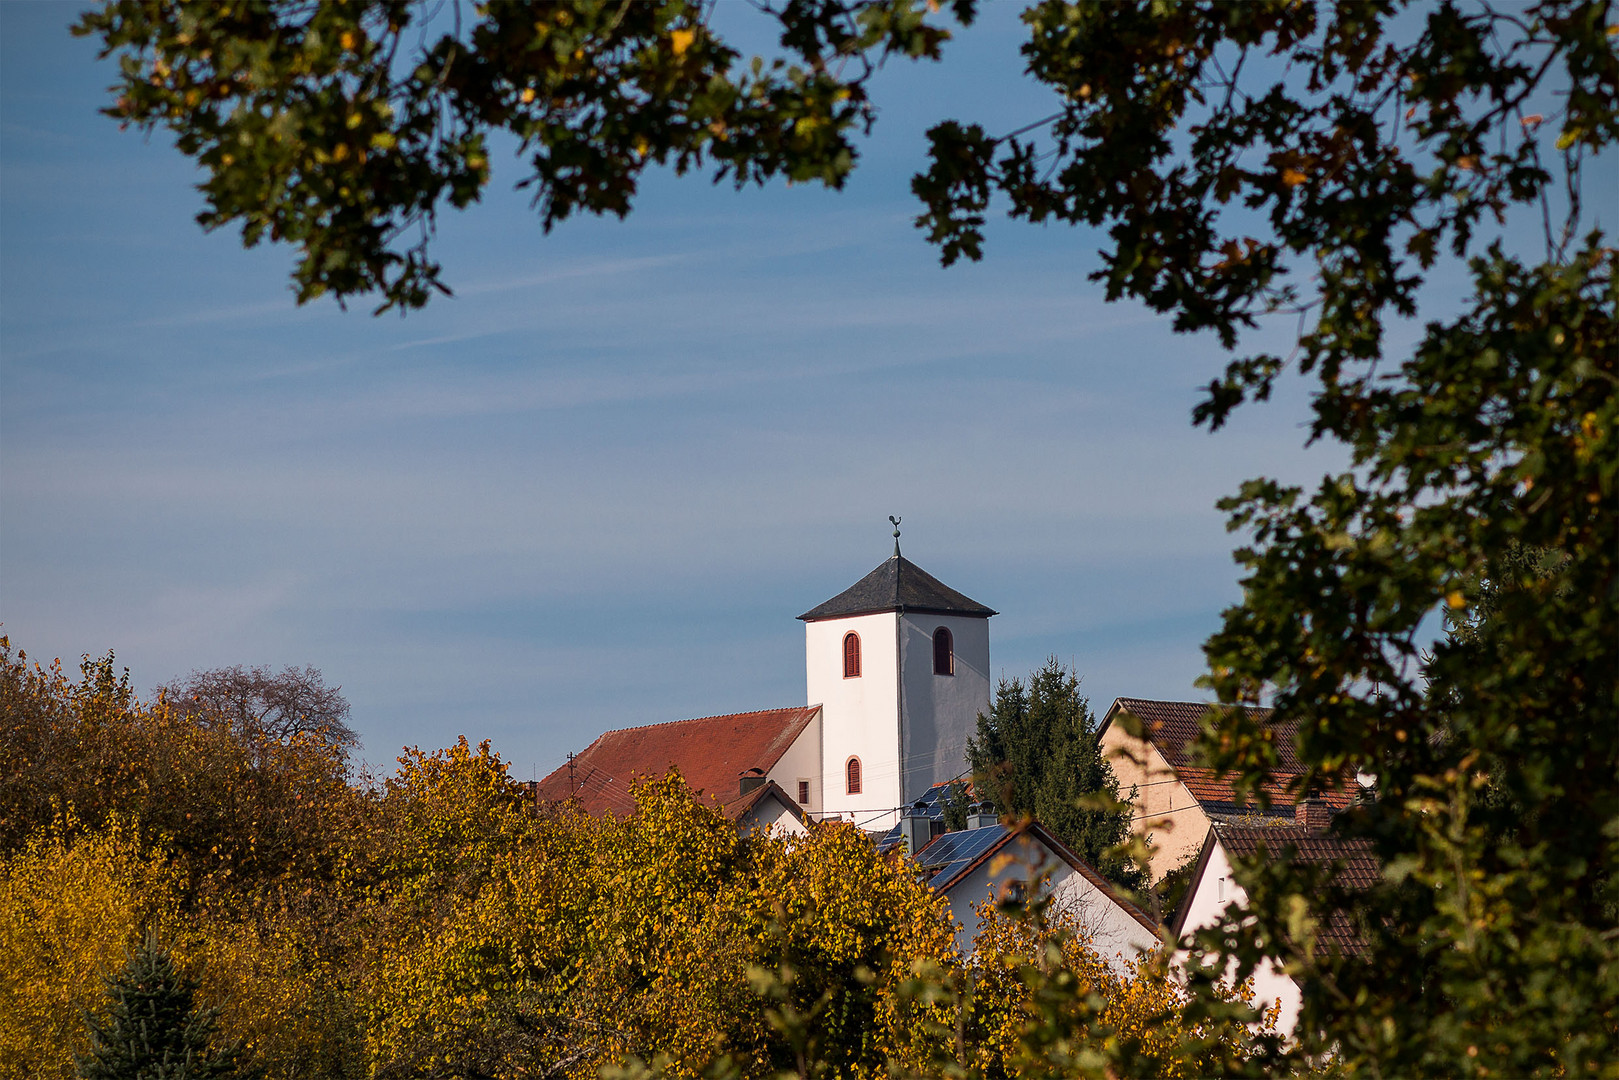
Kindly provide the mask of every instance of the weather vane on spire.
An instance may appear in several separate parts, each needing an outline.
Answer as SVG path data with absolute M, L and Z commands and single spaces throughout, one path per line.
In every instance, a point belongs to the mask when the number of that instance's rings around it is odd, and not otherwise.
M 895 541 L 894 556 L 899 558 L 900 552 L 899 539 L 901 534 L 899 527 L 902 519 L 894 516 L 889 516 L 890 521 L 894 527 L 893 536 Z

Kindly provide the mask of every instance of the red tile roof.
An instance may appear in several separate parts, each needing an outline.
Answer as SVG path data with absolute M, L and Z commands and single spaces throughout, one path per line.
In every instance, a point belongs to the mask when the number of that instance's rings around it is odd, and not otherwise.
M 1242 708 L 1263 726 L 1269 726 L 1274 733 L 1279 762 L 1272 781 L 1263 786 L 1277 808 L 1294 806 L 1299 793 L 1289 790 L 1288 782 L 1305 770 L 1295 753 L 1296 721 L 1273 719 L 1273 709 L 1257 707 L 1224 705 L 1202 702 L 1176 702 L 1118 697 L 1102 723 L 1104 730 L 1118 711 L 1129 712 L 1142 722 L 1145 737 L 1155 746 L 1192 796 L 1200 803 L 1233 804 L 1236 798 L 1232 780 L 1193 763 L 1190 747 L 1199 732 L 1202 719 L 1209 710 Z M 1346 783 L 1321 795 L 1334 809 L 1345 809 L 1353 800 L 1353 786 Z
M 540 799 L 559 803 L 574 796 L 585 813 L 632 813 L 635 807 L 629 788 L 640 777 L 661 777 L 677 766 L 691 787 L 723 805 L 739 799 L 738 774 L 752 767 L 768 772 L 816 716 L 819 705 L 700 718 L 606 732 L 573 760 L 571 773 L 568 765 L 561 766 L 539 782 Z

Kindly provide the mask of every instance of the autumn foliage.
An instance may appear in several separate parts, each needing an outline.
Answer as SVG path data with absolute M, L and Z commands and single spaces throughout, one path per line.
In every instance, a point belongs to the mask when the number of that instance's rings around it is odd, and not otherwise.
M 378 782 L 352 776 L 332 740 L 295 732 L 280 741 L 159 701 L 139 702 L 110 657 L 84 663 L 79 681 L 33 665 L 0 637 L 0 699 L 5 706 L 0 804 L 0 1076 L 70 1078 L 89 1049 L 91 1021 L 106 1014 L 105 985 L 132 957 L 159 940 L 242 1063 L 268 1077 L 927 1076 L 1097 1075 L 1124 1062 L 1141 1074 L 1183 1075 L 1242 1051 L 1250 1036 L 1241 1024 L 1182 1021 L 1186 997 L 1150 960 L 1125 978 L 1089 950 L 1083 926 L 1056 913 L 983 911 L 986 948 L 969 963 L 955 954 L 947 910 L 907 861 L 884 855 L 853 825 L 825 824 L 800 837 L 743 834 L 675 774 L 638 783 L 634 815 L 591 817 L 569 807 L 537 807 L 487 743 L 402 753 L 396 772 Z

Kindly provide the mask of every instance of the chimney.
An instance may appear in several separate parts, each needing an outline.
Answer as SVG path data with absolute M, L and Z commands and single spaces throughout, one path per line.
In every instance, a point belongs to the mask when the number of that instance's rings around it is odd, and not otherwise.
M 739 794 L 744 795 L 763 787 L 766 782 L 766 775 L 761 769 L 754 767 L 739 773 Z
M 901 832 L 907 854 L 914 856 L 933 840 L 933 822 L 926 812 L 924 803 L 919 801 L 906 811 L 901 819 Z
M 1294 808 L 1295 823 L 1311 834 L 1324 834 L 1330 827 L 1333 811 L 1325 799 L 1318 797 L 1309 797 L 1299 802 Z
M 999 821 L 992 804 L 987 802 L 972 805 L 969 809 L 966 822 L 966 829 L 971 830 L 997 825 Z

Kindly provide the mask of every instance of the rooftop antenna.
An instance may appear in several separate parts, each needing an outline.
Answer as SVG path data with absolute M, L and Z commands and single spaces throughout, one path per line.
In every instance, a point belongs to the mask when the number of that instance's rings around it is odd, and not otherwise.
M 894 550 L 894 557 L 900 557 L 900 550 L 899 539 L 901 534 L 899 527 L 902 519 L 891 515 L 889 518 L 894 527 L 893 535 L 895 543 Z

